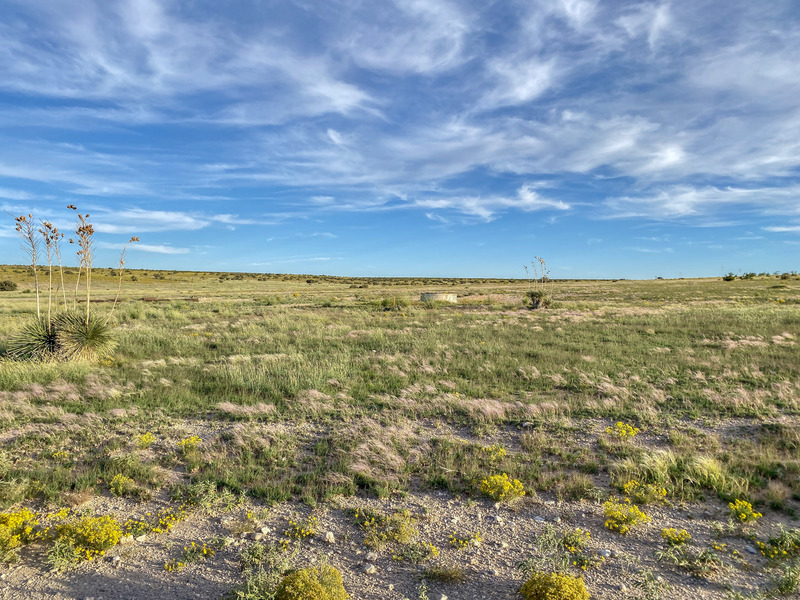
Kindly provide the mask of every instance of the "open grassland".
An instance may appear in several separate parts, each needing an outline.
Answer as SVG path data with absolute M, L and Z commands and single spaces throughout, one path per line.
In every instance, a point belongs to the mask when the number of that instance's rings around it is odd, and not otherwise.
M 800 535 L 794 522 L 800 501 L 800 279 L 625 281 L 557 281 L 547 284 L 556 305 L 546 310 L 527 310 L 522 303 L 527 281 L 376 279 L 140 271 L 124 272 L 121 302 L 114 311 L 118 350 L 99 364 L 0 362 L 0 503 L 8 515 L 27 506 L 55 531 L 58 510 L 67 507 L 149 524 L 123 530 L 141 541 L 109 547 L 104 559 L 71 567 L 62 574 L 38 577 L 58 562 L 43 535 L 7 552 L 18 568 L 2 573 L 9 585 L 36 578 L 31 597 L 82 597 L 126 583 L 125 597 L 194 597 L 218 598 L 238 585 L 240 597 L 263 598 L 241 586 L 259 576 L 269 543 L 281 543 L 297 567 L 328 554 L 353 598 L 513 598 L 531 571 L 581 573 L 593 598 L 757 598 L 760 591 L 795 593 L 800 579 Z M 0 355 L 9 338 L 36 311 L 29 276 L 22 267 L 0 267 L 0 279 L 18 282 L 18 290 L 0 293 Z M 485 480 L 500 473 L 520 482 L 527 494 L 515 502 L 490 500 Z M 620 536 L 610 500 L 628 498 L 650 519 Z M 92 290 L 97 312 L 107 312 L 117 290 L 114 273 L 96 269 Z M 457 305 L 418 303 L 420 291 L 457 293 Z M 728 507 L 738 499 L 764 515 L 744 520 Z M 191 542 L 217 544 L 199 558 L 180 547 Z M 149 522 L 160 510 L 176 517 L 173 528 Z M 660 531 L 685 529 L 691 540 L 673 543 Z M 771 556 L 782 530 L 789 536 L 784 555 Z M 393 538 L 392 518 L 411 530 L 402 540 Z M 360 508 L 378 515 L 371 526 L 355 514 Z M 582 543 L 576 528 L 591 533 Z M 260 535 L 252 548 L 242 543 Z

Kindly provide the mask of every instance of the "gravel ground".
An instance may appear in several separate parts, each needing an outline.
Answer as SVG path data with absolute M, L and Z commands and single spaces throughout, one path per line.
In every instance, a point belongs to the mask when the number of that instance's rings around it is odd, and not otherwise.
M 363 545 L 364 534 L 353 522 L 349 509 L 366 507 L 386 513 L 405 509 L 415 515 L 420 539 L 435 544 L 442 554 L 436 559 L 461 566 L 466 575 L 465 582 L 451 584 L 427 582 L 427 594 L 430 599 L 462 600 L 516 598 L 524 577 L 517 566 L 521 560 L 537 554 L 537 539 L 550 524 L 562 532 L 579 527 L 592 533 L 591 550 L 608 556 L 599 567 L 582 573 L 593 598 L 646 598 L 637 585 L 649 569 L 660 578 L 660 598 L 667 600 L 693 598 L 725 598 L 727 588 L 748 594 L 767 587 L 771 580 L 764 572 L 765 559 L 747 550 L 751 542 L 743 536 L 726 538 L 725 568 L 710 580 L 693 577 L 677 568 L 660 564 L 653 558 L 663 526 L 689 529 L 697 546 L 709 546 L 711 521 L 725 521 L 728 510 L 720 502 L 680 507 L 646 507 L 653 520 L 624 537 L 604 529 L 602 504 L 592 502 L 558 502 L 545 496 L 524 499 L 511 507 L 484 500 L 461 499 L 444 492 L 412 493 L 395 499 L 341 498 L 312 509 L 304 505 L 286 503 L 264 511 L 253 532 L 238 532 L 235 524 L 245 522 L 246 507 L 215 515 L 196 512 L 168 533 L 148 535 L 144 540 L 117 545 L 102 558 L 61 573 L 50 572 L 42 547 L 25 547 L 20 564 L 0 567 L 0 598 L 11 600 L 121 599 L 140 600 L 220 599 L 243 580 L 238 565 L 239 554 L 250 543 L 282 540 L 289 518 L 304 519 L 312 514 L 318 518 L 318 534 L 302 541 L 295 562 L 299 567 L 325 560 L 341 571 L 346 589 L 354 600 L 420 598 L 419 586 L 424 565 L 392 559 L 391 549 L 373 550 Z M 209 558 L 189 565 L 177 572 L 166 572 L 163 563 L 178 557 L 184 544 L 213 538 L 227 539 L 228 545 Z M 159 500 L 128 507 L 119 498 L 94 498 L 85 506 L 99 513 L 134 514 L 158 508 Z M 447 543 L 454 531 L 461 533 L 480 531 L 482 542 L 457 551 Z M 759 523 L 759 532 L 767 531 L 770 524 Z

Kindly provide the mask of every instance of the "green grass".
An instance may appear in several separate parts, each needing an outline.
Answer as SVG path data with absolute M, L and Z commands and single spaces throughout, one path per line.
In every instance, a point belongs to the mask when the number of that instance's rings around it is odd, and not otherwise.
M 533 311 L 523 308 L 525 281 L 372 279 L 272 275 L 125 271 L 122 300 L 113 314 L 116 353 L 105 363 L 33 364 L 0 359 L 0 433 L 32 427 L 37 434 L 14 435 L 4 450 L 14 463 L 4 473 L 6 504 L 22 497 L 57 498 L 60 493 L 92 487 L 114 475 L 109 456 L 115 452 L 137 457 L 135 436 L 152 429 L 160 431 L 153 456 L 125 468 L 138 485 L 157 488 L 162 483 L 146 469 L 183 465 L 197 481 L 207 481 L 272 502 L 293 498 L 314 499 L 363 492 L 381 496 L 421 486 L 474 495 L 490 467 L 504 470 L 531 490 L 555 488 L 564 498 L 597 497 L 605 471 L 664 484 L 676 498 L 744 495 L 784 509 L 800 494 L 797 427 L 779 419 L 798 416 L 800 381 L 800 280 L 759 277 L 752 280 L 592 281 L 556 281 L 549 287 L 557 308 Z M 0 352 L 35 309 L 25 268 L 4 266 L 0 278 L 17 281 L 20 289 L 0 294 Z M 174 452 L 180 422 L 209 420 L 241 425 L 286 424 L 285 433 L 263 436 L 247 429 L 214 437 L 189 456 Z M 474 442 L 462 446 L 453 441 L 460 433 L 487 438 L 510 431 L 509 455 L 498 465 L 489 465 Z M 616 442 L 601 434 L 606 425 L 618 419 L 645 429 L 647 441 Z M 730 418 L 744 419 L 738 433 L 721 439 L 684 423 L 708 423 L 708 430 Z M 100 268 L 92 284 L 95 299 L 113 300 L 116 280 Z M 419 292 L 435 289 L 459 294 L 459 305 L 419 304 Z M 73 463 L 54 465 L 46 454 L 72 447 Z M 653 467 L 658 455 L 650 443 L 672 452 L 669 464 Z M 96 429 L 92 415 L 120 424 Z M 73 423 L 68 440 L 55 425 Z M 96 310 L 102 317 L 111 303 L 98 302 Z M 380 460 L 387 453 L 393 457 L 389 467 Z

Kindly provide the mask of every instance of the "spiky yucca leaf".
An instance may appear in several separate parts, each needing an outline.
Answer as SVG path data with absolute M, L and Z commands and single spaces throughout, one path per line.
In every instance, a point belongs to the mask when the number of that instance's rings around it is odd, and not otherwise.
M 57 359 L 58 351 L 57 328 L 55 321 L 42 317 L 33 319 L 27 323 L 9 340 L 7 348 L 7 356 L 16 360 L 47 361 Z
M 57 332 L 58 350 L 63 360 L 96 360 L 110 355 L 116 346 L 111 327 L 96 315 L 90 313 L 87 320 L 87 315 L 73 312 L 59 315 L 57 319 Z

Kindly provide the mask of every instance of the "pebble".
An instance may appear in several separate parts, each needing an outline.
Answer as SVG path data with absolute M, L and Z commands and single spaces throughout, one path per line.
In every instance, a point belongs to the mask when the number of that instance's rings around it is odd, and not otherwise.
M 603 549 L 599 551 L 599 555 L 604 558 L 608 558 L 612 556 L 612 551 L 608 549 Z
M 560 522 L 561 524 L 561 518 L 558 516 L 557 516 L 553 519 L 553 523 L 559 524 Z
M 140 542 L 144 542 L 147 538 L 147 537 L 146 533 L 135 538 L 135 541 Z
M 329 544 L 335 544 L 335 536 L 333 532 L 331 531 L 327 531 L 325 535 L 325 541 Z
M 534 517 L 534 521 L 537 523 L 545 523 L 546 519 L 543 517 L 538 515 Z
M 258 533 L 254 533 L 253 536 L 252 536 L 255 541 L 259 541 L 263 539 L 264 538 L 264 534 L 260 532 L 256 532 Z
M 377 568 L 375 565 L 367 563 L 364 568 L 364 572 L 367 574 L 374 574 L 377 572 Z
M 272 530 L 270 527 L 266 526 L 261 528 L 260 532 L 266 535 L 272 532 Z
M 753 554 L 757 554 L 758 552 L 756 548 L 754 546 L 750 545 L 746 545 L 745 548 L 745 550 L 749 553 Z
M 379 558 L 379 554 L 371 551 L 367 553 L 366 558 L 367 561 L 372 562 L 377 561 Z

